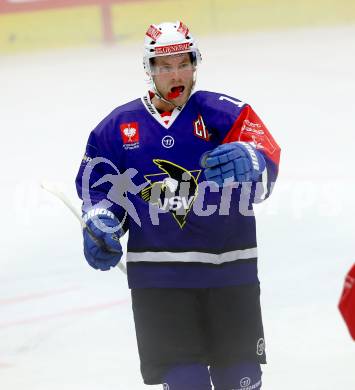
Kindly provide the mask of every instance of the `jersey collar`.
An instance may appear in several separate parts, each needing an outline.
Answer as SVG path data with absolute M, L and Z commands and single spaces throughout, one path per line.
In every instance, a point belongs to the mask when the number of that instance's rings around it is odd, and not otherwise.
M 175 107 L 171 114 L 168 125 L 166 124 L 160 114 L 155 107 L 151 100 L 151 97 L 150 92 L 146 92 L 148 93 L 141 98 L 141 99 L 144 106 L 150 115 L 160 124 L 164 127 L 164 128 L 169 129 L 175 121 L 178 116 L 181 112 L 186 104 L 186 102 L 184 106 L 179 107 Z

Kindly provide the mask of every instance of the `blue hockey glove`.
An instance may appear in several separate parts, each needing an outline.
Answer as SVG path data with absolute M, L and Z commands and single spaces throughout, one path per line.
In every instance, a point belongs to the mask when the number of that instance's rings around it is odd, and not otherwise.
M 117 265 L 122 256 L 122 248 L 119 239 L 123 234 L 123 230 L 119 229 L 118 231 L 112 232 L 113 228 L 119 227 L 120 222 L 111 212 L 107 212 L 106 215 L 97 215 L 87 219 L 87 217 L 90 213 L 83 217 L 87 227 L 83 228 L 84 250 L 84 254 L 87 261 L 93 268 L 105 271 Z
M 220 145 L 213 150 L 205 153 L 201 156 L 200 165 L 205 168 L 204 172 L 205 178 L 209 181 L 215 181 L 221 188 L 226 178 L 237 182 L 245 182 L 256 181 L 265 168 L 266 164 L 263 155 L 249 143 L 243 142 L 234 142 Z

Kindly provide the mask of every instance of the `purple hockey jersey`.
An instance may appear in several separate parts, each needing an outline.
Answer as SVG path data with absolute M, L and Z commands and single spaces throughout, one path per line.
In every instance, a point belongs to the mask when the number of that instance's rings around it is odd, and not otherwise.
M 261 202 L 270 195 L 278 172 L 280 149 L 263 123 L 249 105 L 227 95 L 204 91 L 196 91 L 182 108 L 175 108 L 167 125 L 151 102 L 150 94 L 121 106 L 108 115 L 90 134 L 85 155 L 76 179 L 77 192 L 83 202 L 83 212 L 96 207 L 109 208 L 124 224 L 124 229 L 129 231 L 127 254 L 128 283 L 130 288 L 167 287 L 181 288 L 218 287 L 258 282 L 257 269 L 257 244 L 253 203 Z M 238 184 L 221 189 L 205 180 L 199 163 L 202 154 L 223 143 L 236 141 L 249 142 L 265 156 L 266 166 L 257 183 Z M 91 175 L 85 174 L 89 166 Z M 125 205 L 129 205 L 128 213 Z

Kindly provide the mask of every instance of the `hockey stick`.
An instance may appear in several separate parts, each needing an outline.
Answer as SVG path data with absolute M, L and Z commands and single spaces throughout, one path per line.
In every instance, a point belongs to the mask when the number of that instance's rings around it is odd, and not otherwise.
M 72 203 L 67 197 L 55 184 L 43 181 L 41 183 L 41 188 L 45 190 L 55 196 L 59 199 L 66 205 L 79 221 L 81 225 L 82 229 L 86 229 L 93 240 L 103 249 L 109 252 L 116 253 L 117 252 L 108 247 L 103 240 L 95 236 L 91 229 L 86 225 L 81 216 L 78 210 L 74 207 Z M 117 266 L 125 275 L 127 273 L 126 268 L 120 261 Z

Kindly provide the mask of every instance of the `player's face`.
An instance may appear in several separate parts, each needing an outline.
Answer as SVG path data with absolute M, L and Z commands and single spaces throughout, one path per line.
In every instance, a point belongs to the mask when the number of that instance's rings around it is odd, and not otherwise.
M 195 68 L 191 61 L 190 55 L 187 52 L 182 54 L 157 57 L 155 58 L 152 73 L 155 84 L 158 90 L 164 98 L 179 106 L 185 104 L 189 97 L 193 86 L 193 76 Z

